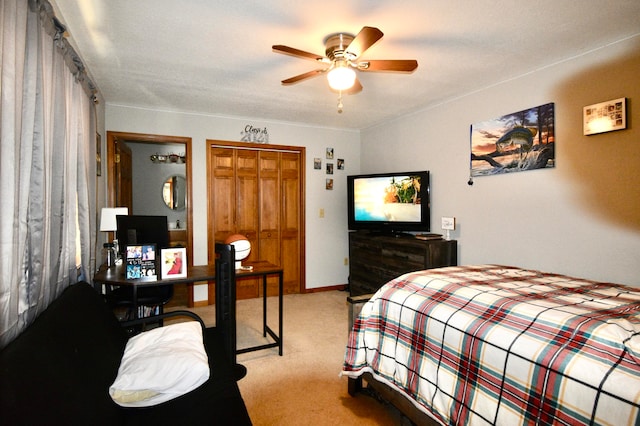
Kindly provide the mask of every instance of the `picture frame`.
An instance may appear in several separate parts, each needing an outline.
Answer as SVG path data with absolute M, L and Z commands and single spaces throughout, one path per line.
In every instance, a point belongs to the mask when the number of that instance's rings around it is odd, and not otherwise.
M 332 163 L 327 163 L 326 166 L 326 174 L 331 175 L 329 174 L 333 174 L 334 166 L 334 164 Z
M 470 125 L 470 141 L 471 149 L 470 178 L 482 176 L 499 175 L 535 170 L 555 168 L 555 103 L 548 103 L 520 111 L 514 112 L 489 120 Z
M 626 98 L 619 98 L 583 107 L 583 134 L 585 136 L 613 131 L 626 129 L 627 125 L 626 120 Z
M 326 159 L 333 159 L 334 157 L 334 149 L 330 147 L 327 147 L 326 150 Z
M 326 178 L 325 189 L 328 190 L 333 190 L 333 188 L 334 184 L 333 179 L 328 178 L 327 180 Z
M 322 161 L 321 159 L 316 157 L 315 159 L 314 157 L 314 169 L 316 170 L 320 170 L 322 167 Z
M 186 248 L 182 247 L 177 247 L 175 248 L 162 249 L 160 259 L 161 264 L 160 266 L 162 279 L 183 278 L 187 277 L 187 255 Z
M 125 254 L 126 270 L 125 268 L 126 279 L 157 280 L 157 252 L 155 244 L 131 244 L 126 246 Z

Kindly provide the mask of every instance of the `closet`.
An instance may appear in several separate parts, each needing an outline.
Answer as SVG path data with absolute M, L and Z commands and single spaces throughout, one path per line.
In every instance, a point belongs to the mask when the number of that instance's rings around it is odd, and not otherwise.
M 252 247 L 248 260 L 265 260 L 283 267 L 283 293 L 300 293 L 304 288 L 304 147 L 295 147 L 208 140 L 207 164 L 208 194 L 208 229 L 209 253 L 214 253 L 215 241 L 223 241 L 231 234 L 242 234 L 248 238 Z M 242 279 L 237 282 L 237 299 L 259 297 L 262 293 L 262 282 L 258 279 Z M 268 280 L 268 295 L 277 295 L 277 279 Z M 208 299 L 212 304 L 214 288 L 210 286 Z

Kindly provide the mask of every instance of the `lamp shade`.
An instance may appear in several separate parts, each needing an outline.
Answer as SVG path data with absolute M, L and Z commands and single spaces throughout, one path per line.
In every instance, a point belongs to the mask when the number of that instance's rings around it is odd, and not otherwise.
M 332 89 L 340 91 L 349 89 L 354 85 L 356 77 L 355 71 L 344 61 L 336 61 L 335 66 L 327 73 L 327 78 L 329 85 Z
M 249 240 L 243 235 L 239 234 L 234 234 L 227 237 L 224 244 L 229 244 L 233 246 L 235 253 L 236 269 L 241 269 L 241 261 L 245 259 L 249 256 L 251 249 L 251 244 Z
M 100 227 L 99 230 L 103 232 L 109 232 L 117 230 L 117 223 L 116 216 L 121 215 L 128 215 L 128 207 L 117 207 L 115 208 L 102 208 L 101 211 Z

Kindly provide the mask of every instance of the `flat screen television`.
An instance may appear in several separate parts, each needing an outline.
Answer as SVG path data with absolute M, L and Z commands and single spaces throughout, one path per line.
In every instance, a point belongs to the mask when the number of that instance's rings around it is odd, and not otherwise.
M 430 232 L 430 184 L 428 171 L 386 173 L 355 175 L 347 176 L 348 212 L 348 224 L 349 230 L 367 230 L 381 233 Z
M 156 244 L 157 250 L 169 247 L 169 236 L 167 216 L 133 215 L 116 215 L 117 228 L 116 235 L 119 251 L 123 259 L 127 257 L 125 252 L 127 245 L 150 244 Z

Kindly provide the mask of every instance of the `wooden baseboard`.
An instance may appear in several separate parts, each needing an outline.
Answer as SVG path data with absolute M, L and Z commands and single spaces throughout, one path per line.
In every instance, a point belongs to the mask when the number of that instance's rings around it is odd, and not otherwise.
M 209 306 L 208 300 L 201 300 L 199 301 L 194 301 L 193 303 L 193 307 L 204 307 Z
M 341 284 L 343 285 L 338 285 L 332 286 L 322 287 L 307 289 L 304 290 L 304 294 L 309 293 L 321 292 L 337 290 L 343 291 L 347 289 L 347 284 Z

